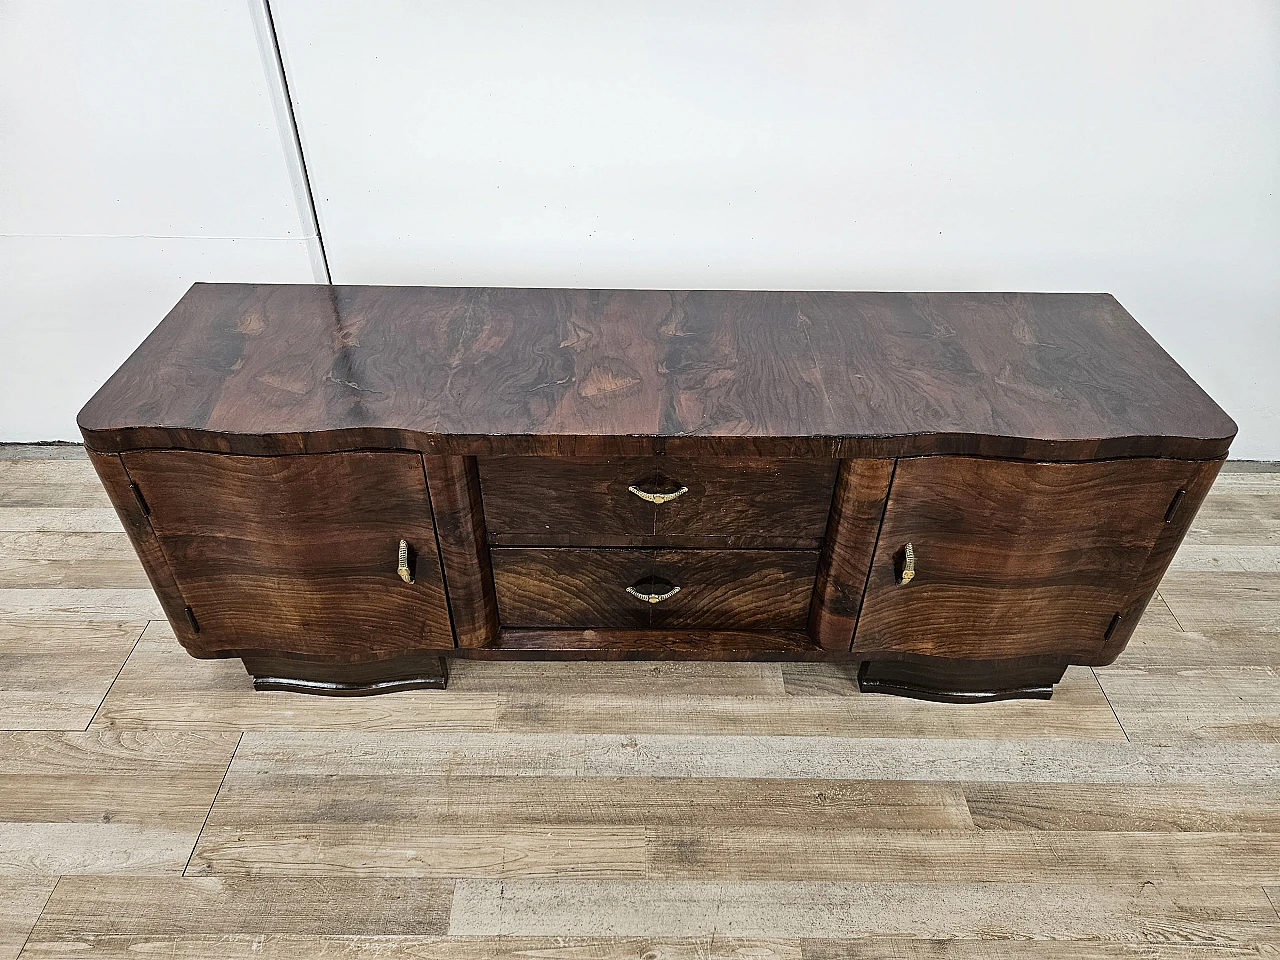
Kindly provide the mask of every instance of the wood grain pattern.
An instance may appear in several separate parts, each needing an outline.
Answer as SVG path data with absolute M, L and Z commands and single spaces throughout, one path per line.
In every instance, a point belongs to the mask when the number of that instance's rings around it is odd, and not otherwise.
M 498 548 L 492 552 L 499 611 L 504 627 L 584 627 L 700 629 L 802 629 L 806 623 L 817 560 L 816 553 L 797 551 L 731 551 L 540 548 Z M 679 586 L 679 592 L 657 604 L 632 597 L 625 589 L 639 585 L 642 592 L 663 592 Z
M 225 456 L 183 451 L 134 451 L 121 457 L 151 508 L 150 518 L 165 558 L 200 629 L 196 634 L 181 612 L 176 627 L 197 656 L 288 655 L 351 662 L 380 659 L 425 649 L 450 649 L 453 644 L 422 460 L 418 454 L 377 452 L 270 458 Z M 414 584 L 403 583 L 395 572 L 399 540 L 407 539 L 416 557 Z
M 810 634 L 824 649 L 844 652 L 851 646 L 895 462 L 887 460 L 843 460 L 840 466 L 831 505 L 830 519 L 818 568 L 808 627 Z
M 175 936 L 232 938 L 237 934 L 292 937 L 341 933 L 348 937 L 440 934 L 447 928 L 452 885 L 428 881 L 328 879 L 324 882 L 298 878 L 245 879 L 153 878 L 113 882 L 99 878 L 70 878 L 60 883 L 32 934 L 32 943 L 46 945 L 53 951 L 64 950 L 71 943 L 82 943 L 96 953 L 99 939 L 126 936 L 160 942 Z
M 963 458 L 918 458 L 898 461 L 854 642 L 855 649 L 870 654 L 886 651 L 982 659 L 1050 654 L 1086 663 L 1099 656 L 1113 617 L 1134 618 L 1145 605 L 1140 578 L 1175 495 L 1188 484 L 1194 464 L 1168 460 L 1113 461 L 1089 464 L 1035 464 Z M 897 582 L 906 543 L 914 545 L 916 576 L 908 585 Z
M 178 874 L 183 870 L 236 747 L 240 734 L 147 732 L 121 735 L 104 729 L 83 733 L 28 732 L 0 734 L 0 875 L 37 877 L 76 874 Z
M 145 936 L 118 934 L 93 937 L 83 948 L 92 952 L 76 955 L 98 960 L 134 960 L 139 953 L 164 951 L 165 955 L 213 960 L 312 960 L 316 957 L 361 958 L 372 948 L 380 960 L 522 960 L 532 957 L 548 960 L 607 960 L 653 956 L 668 960 L 738 960 L 745 955 L 757 960 L 802 960 L 801 945 L 795 941 L 717 936 L 693 938 L 622 938 L 595 936 L 576 938 L 549 937 L 519 938 L 500 936 L 450 937 L 415 935 L 374 935 L 350 937 L 337 933 L 309 935 L 265 934 L 204 934 L 178 927 L 169 932 Z M 36 950 L 48 951 L 57 945 L 34 940 Z
M 1161 582 L 1160 595 L 1167 603 L 1182 630 L 1200 632 L 1211 638 L 1225 630 L 1248 632 L 1270 641 L 1274 650 L 1274 637 L 1280 630 L 1280 573 L 1244 573 L 1223 577 L 1213 577 L 1200 573 L 1168 572 Z
M 344 701 L 252 692 L 238 662 L 188 658 L 163 620 L 153 621 L 113 684 L 104 672 L 127 622 L 104 619 L 116 596 L 87 584 L 54 592 L 11 582 L 8 605 L 31 620 L 0 620 L 1 679 L 49 677 L 49 693 L 78 710 L 111 687 L 88 732 L 0 731 L 0 871 L 25 871 L 0 879 L 0 956 L 227 960 L 382 957 L 398 960 L 608 960 L 652 955 L 667 960 L 898 960 L 1116 960 L 1268 957 L 1280 949 L 1280 884 L 1276 884 L 1280 750 L 1274 739 L 1278 574 L 1228 568 L 1171 570 L 1118 665 L 1096 671 L 1112 687 L 1110 707 L 1089 667 L 1071 666 L 1052 700 L 958 707 L 859 694 L 847 664 L 455 662 L 451 690 Z M 1229 551 L 1261 546 L 1280 515 L 1280 475 L 1251 474 L 1251 490 L 1220 483 L 1210 492 L 1214 546 Z M 80 539 L 55 530 L 0 539 L 25 559 L 79 558 L 112 564 L 131 549 L 121 534 Z M 490 876 L 381 877 L 378 864 L 406 874 L 463 863 L 457 839 L 475 832 L 487 837 Z M 601 828 L 644 827 L 644 876 L 618 876 L 617 847 L 600 843 Z M 206 811 L 213 876 L 180 877 Z M 571 861 L 567 845 L 574 831 L 594 837 L 601 857 Z M 561 873 L 521 878 L 523 850 Z M 92 870 L 96 876 L 36 875 L 37 870 Z
M 1214 477 L 1211 461 L 1223 455 L 1236 427 L 1111 297 L 1099 294 L 950 294 L 196 285 L 81 412 L 81 430 L 104 459 L 100 471 L 183 643 L 199 656 L 291 657 L 333 664 L 399 660 L 425 648 L 504 653 L 503 628 L 800 631 L 834 659 L 857 656 L 920 654 L 983 661 L 1041 655 L 1105 664 L 1124 646 Z M 52 499 L 94 510 L 91 491 L 75 480 L 58 485 L 12 472 L 0 476 L 0 509 L 46 511 Z M 383 580 L 369 524 L 408 529 L 427 571 L 411 593 Z M 885 590 L 898 546 L 871 546 L 883 522 L 885 536 L 920 538 L 932 573 L 908 592 Z M 62 585 L 79 582 L 74 566 L 34 568 L 23 559 L 8 574 Z M 146 539 L 173 511 L 168 496 L 185 496 L 202 521 Z M 1152 508 L 1168 480 L 1187 502 L 1159 527 Z M 630 655 L 698 653 L 691 645 L 653 635 Z M 650 607 L 624 593 L 650 583 L 674 594 Z M 261 497 L 282 516 L 273 540 L 251 503 Z M 564 643 L 542 636 L 554 657 L 585 649 L 582 633 Z M 365 672 L 333 680 L 346 692 L 370 690 Z M 1045 550 L 1030 547 L 1029 517 L 1049 532 Z M 639 487 L 681 494 L 657 505 L 636 495 Z M 927 504 L 926 486 L 945 488 L 948 507 Z M 154 483 L 157 515 L 149 518 L 145 490 Z M 242 543 L 227 525 L 258 531 Z M 415 455 L 430 496 L 411 475 Z M 711 644 L 724 657 L 737 642 Z
M 1280 662 L 1275 666 L 1233 666 L 1185 667 L 1177 665 L 1139 667 L 1122 664 L 1098 671 L 1099 680 L 1110 700 L 1129 717 L 1125 731 L 1132 740 L 1207 739 L 1219 742 L 1234 739 L 1280 742 Z
M 778 697 L 785 695 L 781 664 L 766 662 L 723 662 L 692 660 L 598 661 L 588 660 L 553 662 L 529 659 L 488 660 L 455 658 L 451 665 L 450 690 L 455 693 L 503 694 L 516 696 L 559 697 L 619 694 L 641 697 L 647 693 L 701 694 L 713 691 L 723 696 Z
M 447 585 L 447 596 L 457 644 L 461 647 L 482 647 L 493 643 L 497 638 L 499 623 L 489 552 L 486 540 L 486 509 L 481 497 L 479 472 L 474 458 L 424 457 L 442 566 Z
M 124 528 L 115 508 L 56 508 L 0 507 L 0 531 L 8 533 L 57 532 L 119 532 Z
M 1171 515 L 1167 513 L 1161 526 L 1157 527 L 1158 533 L 1155 543 L 1132 590 L 1128 613 L 1120 623 L 1113 629 L 1094 659 L 1089 662 L 1095 665 L 1105 665 L 1114 662 L 1132 635 L 1146 606 L 1150 601 L 1219 472 L 1222 460 L 1184 465 L 1189 474 L 1179 488 L 1183 492 Z
M 150 588 L 150 582 L 138 559 L 130 552 L 123 556 L 117 556 L 106 562 L 95 560 L 26 559 L 8 559 L 0 556 L 0 588 L 78 588 L 145 589 Z
M 54 878 L 24 878 L 0 878 L 0 957 L 4 960 L 15 960 L 28 939 L 31 931 L 55 886 Z
M 1008 784 L 970 783 L 963 788 L 975 825 L 988 830 L 1051 830 L 1109 832 L 1268 833 L 1280 830 L 1280 790 L 1263 786 L 1175 784 L 1149 785 L 1055 784 Z
M 1008 708 L 988 715 L 963 705 L 928 706 L 921 701 L 916 709 L 900 707 L 901 698 L 868 696 L 825 696 L 732 698 L 705 692 L 699 695 L 654 693 L 599 695 L 581 694 L 571 698 L 529 694 L 507 697 L 494 728 L 510 733 L 547 734 L 679 735 L 694 728 L 704 735 L 813 738 L 856 737 L 871 729 L 879 738 L 940 738 L 997 736 L 1033 738 L 1068 737 L 1078 740 L 1124 741 L 1125 734 L 1097 684 L 1091 677 L 1065 683 L 1055 695 L 1068 703 L 1047 717 L 1038 700 L 1010 700 Z
M 174 644 L 172 631 L 166 622 L 153 622 L 131 655 L 93 719 L 94 726 L 136 736 L 146 732 L 182 730 L 234 731 L 294 728 L 316 730 L 369 729 L 416 731 L 467 730 L 475 733 L 495 730 L 502 697 L 436 690 L 400 693 L 393 697 L 362 697 L 343 700 L 254 691 L 244 667 L 239 660 L 195 660 Z
M 702 734 L 694 723 L 685 734 L 505 734 L 440 731 L 427 738 L 375 731 L 312 731 L 283 729 L 245 733 L 236 753 L 236 770 L 245 773 L 331 773 L 336 776 L 377 774 L 440 775 L 667 777 L 747 777 L 954 782 L 1110 783 L 1115 784 L 1178 783 L 1272 785 L 1280 782 L 1280 745 L 1264 742 L 1224 741 L 1180 741 L 1169 744 L 1061 737 L 1001 738 L 991 726 L 982 728 L 984 737 L 825 737 L 821 735 L 758 737 L 728 733 Z
M 483 829 L 499 823 L 529 827 L 624 827 L 629 825 L 768 828 L 779 823 L 803 822 L 817 829 L 836 827 L 852 829 L 964 829 L 973 827 L 962 785 L 902 782 L 751 779 L 747 778 L 493 777 L 371 776 L 339 779 L 306 775 L 243 775 L 233 770 L 208 816 L 210 824 L 225 829 L 250 827 L 258 837 L 280 832 L 284 825 L 380 824 L 400 830 Z
M 468 876 L 493 877 L 639 877 L 645 875 L 646 835 L 643 827 L 528 827 L 510 826 L 468 829 L 433 828 L 430 856 L 417 855 L 421 833 L 411 827 L 402 830 L 385 824 L 337 824 L 328 822 L 312 825 L 288 823 L 260 833 L 237 826 L 230 829 L 206 826 L 191 862 L 191 875 L 248 876 L 304 876 L 425 877 L 441 879 Z
M 649 848 L 649 878 L 826 881 L 842 880 L 927 882 L 943 875 L 953 881 L 1042 883 L 1091 881 L 1095 883 L 1210 882 L 1224 874 L 1237 883 L 1259 885 L 1274 877 L 1280 850 L 1280 835 L 1275 834 L 1119 832 L 1017 831 L 960 830 L 927 834 L 910 830 L 825 830 L 822 844 L 814 844 L 804 825 L 783 824 L 767 829 L 693 829 L 678 827 L 653 828 Z
M 666 538 L 756 536 L 767 542 L 770 536 L 819 540 L 826 527 L 838 463 L 829 460 L 721 458 L 702 460 L 676 457 L 622 458 L 607 460 L 572 458 L 497 457 L 480 459 L 486 523 L 491 535 L 510 545 L 522 545 L 527 536 L 558 536 L 560 544 L 580 546 L 585 535 L 601 545 L 627 545 L 616 538 L 662 537 Z M 661 492 L 686 488 L 686 494 L 657 505 L 628 492 L 630 486 Z
M 52 506 L 62 509 L 78 509 L 105 508 L 111 506 L 98 479 L 85 482 L 56 484 L 38 483 L 20 483 L 6 482 L 0 473 L 0 504 L 7 508 L 40 508 Z
M 146 621 L 102 621 L 68 617 L 48 617 L 36 619 L 0 618 L 0 729 L 82 730 L 88 726 L 146 626 Z
M 564 629 L 504 628 L 495 647 L 463 651 L 466 656 L 502 658 L 513 655 L 541 660 L 654 660 L 695 658 L 706 661 L 779 661 L 818 659 L 826 656 L 802 630 L 778 630 L 694 629 L 681 627 L 674 629 Z
M 997 956 L 1025 956 L 1026 940 L 1053 938 L 1052 950 L 1038 956 L 1059 957 L 1060 939 L 1078 941 L 1093 949 L 1108 941 L 1123 944 L 1137 956 L 1163 955 L 1167 943 L 1214 946 L 1209 930 L 1217 932 L 1230 950 L 1230 944 L 1273 943 L 1274 916 L 1259 886 L 1180 883 L 1115 884 L 1062 881 L 1037 883 L 893 882 L 669 881 L 600 881 L 576 883 L 573 896 L 566 896 L 565 885 L 544 880 L 463 880 L 455 884 L 451 935 L 568 936 L 731 935 L 808 938 L 829 937 L 844 940 L 844 950 L 827 957 L 904 956 L 904 946 L 912 957 L 947 958 L 954 945 L 964 952 L 968 939 L 977 950 L 959 956 L 986 957 L 988 946 L 1016 942 L 1019 952 Z M 618 909 L 616 904 L 645 904 L 643 909 Z M 802 862 L 804 857 L 787 857 L 788 862 Z
M 444 455 L 650 456 L 899 456 L 925 452 L 1058 460 L 1129 456 L 1222 457 L 1236 426 L 1110 296 L 1102 294 L 928 294 L 497 289 L 196 284 L 82 411 L 78 420 L 90 446 L 109 453 L 146 445 L 265 455 L 381 446 Z
M 175 579 L 150 521 L 133 491 L 132 481 L 120 455 L 89 452 L 89 458 L 100 479 L 150 581 L 151 585 L 178 640 L 185 648 L 194 653 L 200 646 L 185 614 L 187 603 Z

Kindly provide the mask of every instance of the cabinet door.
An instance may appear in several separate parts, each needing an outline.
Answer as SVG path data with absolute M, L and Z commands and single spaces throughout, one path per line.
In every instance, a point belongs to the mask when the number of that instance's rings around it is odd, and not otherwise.
M 129 476 L 148 506 L 150 521 L 197 630 L 184 638 L 194 654 L 208 656 L 262 653 L 350 663 L 453 645 L 422 458 L 410 452 L 360 452 L 253 457 L 170 450 L 129 452 L 121 455 Z M 412 584 L 397 573 L 400 540 L 408 542 Z
M 896 651 L 947 657 L 986 659 L 1044 654 L 1080 657 L 1095 653 L 1122 618 L 1140 615 L 1144 595 L 1139 576 L 1180 490 L 1186 486 L 1195 463 L 1149 459 L 1084 463 L 1032 463 L 953 457 L 900 459 L 894 475 L 853 647 L 859 652 Z M 903 583 L 908 543 L 914 556 L 914 576 Z

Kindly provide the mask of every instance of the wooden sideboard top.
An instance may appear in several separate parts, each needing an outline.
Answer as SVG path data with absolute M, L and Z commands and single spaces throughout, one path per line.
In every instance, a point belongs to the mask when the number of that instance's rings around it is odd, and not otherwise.
M 104 452 L 158 446 L 263 454 L 393 446 L 449 455 L 498 454 L 609 455 L 688 452 L 704 455 L 888 456 L 952 453 L 1051 460 L 1146 456 L 1210 459 L 1225 455 L 1237 426 L 1110 294 L 662 291 L 225 284 L 196 284 L 79 413 L 88 446 Z

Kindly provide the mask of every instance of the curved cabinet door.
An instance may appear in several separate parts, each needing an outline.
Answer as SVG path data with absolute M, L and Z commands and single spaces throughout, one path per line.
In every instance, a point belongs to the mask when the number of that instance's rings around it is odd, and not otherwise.
M 1073 463 L 1033 463 L 954 457 L 900 459 L 895 470 L 853 646 L 859 653 L 896 652 L 981 660 L 1036 655 L 1082 658 L 1096 654 L 1121 621 L 1140 615 L 1151 586 L 1143 583 L 1143 569 L 1181 491 L 1185 489 L 1198 463 L 1152 459 Z M 907 543 L 912 545 L 914 576 L 905 578 Z
M 453 644 L 422 457 L 410 452 L 354 452 L 255 457 L 172 450 L 143 450 L 121 454 L 130 479 L 149 509 L 149 519 L 193 622 L 174 625 L 185 646 L 198 657 L 265 654 L 344 663 L 378 660 L 426 649 L 452 648 Z M 398 574 L 400 540 L 408 542 L 412 584 Z

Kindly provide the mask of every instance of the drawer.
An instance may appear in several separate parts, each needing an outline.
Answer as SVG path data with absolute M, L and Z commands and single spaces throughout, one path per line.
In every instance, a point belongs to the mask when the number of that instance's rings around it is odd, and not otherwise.
M 752 629 L 802 629 L 807 621 L 818 557 L 817 551 L 580 549 L 570 548 L 497 548 L 491 551 L 499 615 L 504 627 L 566 627 Z M 645 595 L 662 598 L 652 603 Z
M 478 459 L 486 526 L 491 542 L 496 545 L 627 545 L 630 538 L 655 536 L 673 538 L 750 537 L 789 542 L 781 545 L 816 545 L 825 531 L 839 462 L 834 460 L 721 458 L 705 459 L 659 457 L 602 459 L 513 457 Z

